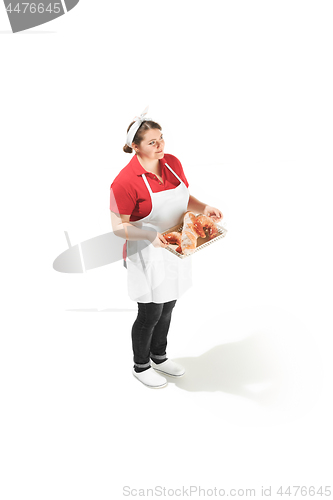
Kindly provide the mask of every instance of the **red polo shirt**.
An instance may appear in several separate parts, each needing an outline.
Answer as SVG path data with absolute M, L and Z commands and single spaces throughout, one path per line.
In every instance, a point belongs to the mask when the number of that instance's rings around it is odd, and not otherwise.
M 110 211 L 126 215 L 131 215 L 130 220 L 135 221 L 148 216 L 152 208 L 150 195 L 146 185 L 141 175 L 146 173 L 146 178 L 153 193 L 176 188 L 181 183 L 165 165 L 166 162 L 188 188 L 189 185 L 186 178 L 180 161 L 174 156 L 166 153 L 160 161 L 161 166 L 163 183 L 152 173 L 145 170 L 139 162 L 136 155 L 134 155 L 128 165 L 121 170 L 111 185 L 110 192 Z

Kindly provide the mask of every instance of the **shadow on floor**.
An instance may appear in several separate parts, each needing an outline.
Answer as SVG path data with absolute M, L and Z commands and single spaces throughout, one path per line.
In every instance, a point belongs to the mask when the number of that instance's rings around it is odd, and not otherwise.
M 195 357 L 186 357 L 174 359 L 187 369 L 185 375 L 180 378 L 168 377 L 168 381 L 174 384 L 181 389 L 188 391 L 197 391 L 214 392 L 219 391 L 243 397 L 265 405 L 270 405 L 282 398 L 289 381 L 290 373 L 290 366 L 285 367 L 285 361 L 280 353 L 276 353 L 273 346 L 265 334 L 257 333 L 240 341 L 216 346 L 199 356 Z
M 91 308 L 88 308 L 84 309 L 68 309 L 65 311 L 76 312 L 133 312 L 131 311 L 137 312 L 137 309 L 123 308 L 111 308 L 103 309 Z

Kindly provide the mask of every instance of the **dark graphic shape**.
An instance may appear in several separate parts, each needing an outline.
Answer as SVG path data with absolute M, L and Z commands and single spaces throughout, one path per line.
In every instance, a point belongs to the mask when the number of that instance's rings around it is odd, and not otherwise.
M 19 32 L 25 30 L 44 24 L 66 13 L 61 0 L 37 0 L 34 2 L 28 2 L 3 0 L 6 9 L 13 33 Z M 65 0 L 65 4 L 67 11 L 75 7 L 80 0 Z
M 79 2 L 79 0 L 64 0 L 65 2 L 65 3 L 67 10 L 68 11 L 74 8 Z

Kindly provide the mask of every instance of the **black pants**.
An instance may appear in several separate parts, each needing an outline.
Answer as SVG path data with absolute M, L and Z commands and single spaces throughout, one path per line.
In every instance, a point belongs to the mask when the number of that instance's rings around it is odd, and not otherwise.
M 150 367 L 150 359 L 159 364 L 167 359 L 166 352 L 167 340 L 167 336 L 171 320 L 172 311 L 177 301 L 175 300 L 161 304 L 152 302 L 150 303 L 138 303 L 138 315 L 132 327 L 132 342 L 134 357 L 134 369 L 138 372 L 146 370 Z

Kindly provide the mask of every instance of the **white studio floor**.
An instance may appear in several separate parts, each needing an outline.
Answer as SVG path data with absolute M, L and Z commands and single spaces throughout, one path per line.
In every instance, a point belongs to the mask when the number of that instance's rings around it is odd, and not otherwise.
M 269 279 L 259 272 L 246 271 L 237 254 L 234 235 L 229 227 L 227 237 L 194 256 L 194 286 L 178 302 L 174 311 L 169 336 L 169 356 L 180 361 L 187 369 L 186 375 L 177 381 L 171 379 L 167 387 L 159 390 L 148 389 L 133 378 L 130 330 L 136 315 L 136 304 L 127 298 L 126 273 L 120 262 L 82 274 L 61 274 L 49 268 L 25 303 L 11 304 L 7 310 L 11 334 L 7 339 L 7 355 L 2 364 L 4 385 L 2 391 L 7 411 L 2 419 L 7 432 L 7 454 L 4 470 L 14 482 L 14 465 L 19 469 L 26 488 L 35 490 L 37 499 L 48 491 L 48 498 L 108 498 L 113 495 L 121 495 L 124 487 L 136 490 L 161 486 L 171 490 L 192 485 L 204 488 L 255 488 L 284 486 L 290 484 L 319 485 L 330 475 L 330 464 L 325 460 L 327 447 L 331 440 L 331 338 L 328 326 L 329 312 L 321 310 L 322 294 L 314 295 L 311 288 L 294 287 L 293 278 L 283 286 L 273 268 Z M 248 253 L 255 266 L 257 253 L 249 248 Z
M 181 488 L 203 487 L 207 494 L 192 490 L 191 498 L 214 496 L 214 487 L 232 497 L 231 489 L 255 490 L 256 497 L 299 498 L 332 484 L 332 334 L 333 273 L 332 256 L 332 65 L 332 3 L 324 0 L 316 5 L 298 0 L 271 3 L 263 0 L 222 2 L 128 0 L 124 2 L 84 2 L 44 27 L 12 35 L 5 10 L 0 8 L 0 40 L 2 44 L 1 115 L 1 275 L 0 420 L 1 500 L 107 500 L 130 496 L 153 497 L 146 489 L 166 488 L 164 497 L 177 496 Z M 126 272 L 120 261 L 82 273 L 63 273 L 53 270 L 53 261 L 68 248 L 64 230 L 73 246 L 111 231 L 108 187 L 131 157 L 122 152 L 127 126 L 149 104 L 149 114 L 162 124 L 166 143 L 165 152 L 180 158 L 193 196 L 223 211 L 227 237 L 193 256 L 194 285 L 176 304 L 169 333 L 168 356 L 184 364 L 187 375 L 159 390 L 148 389 L 132 376 L 131 328 L 136 316 L 136 304 L 127 297 Z M 288 495 L 287 487 L 303 486 L 303 493 Z

